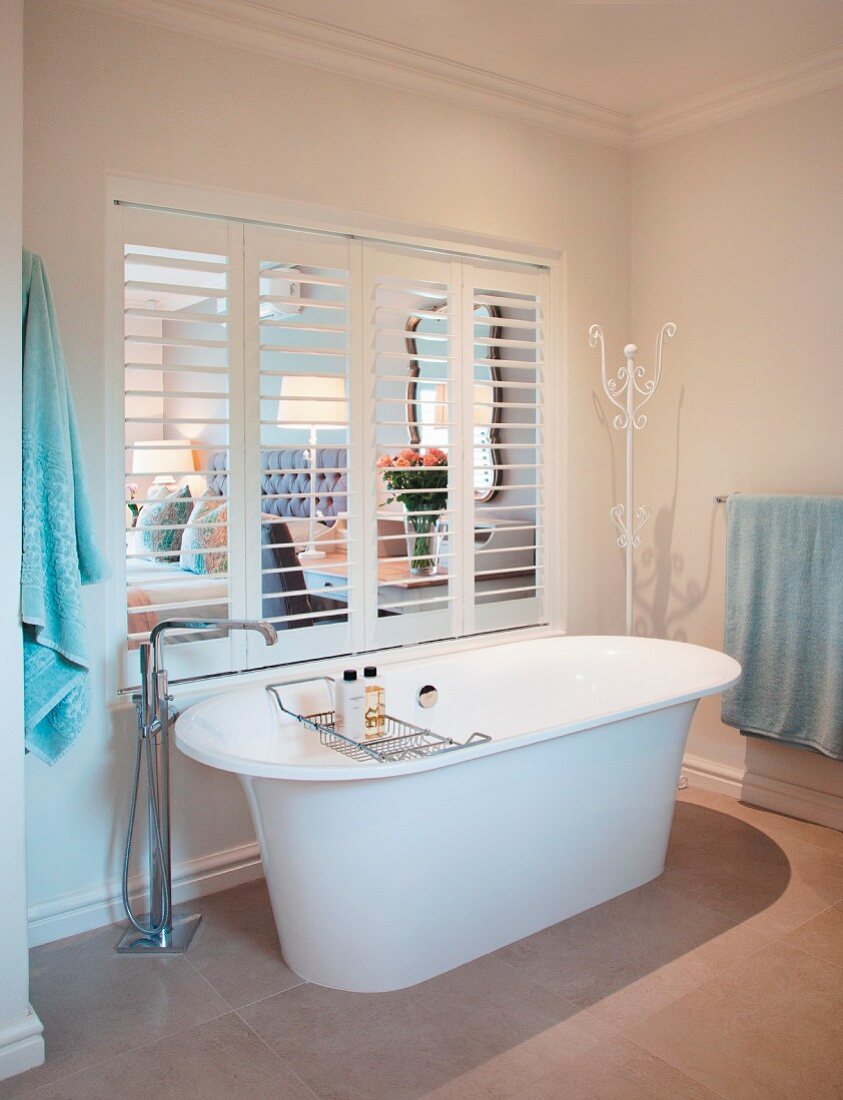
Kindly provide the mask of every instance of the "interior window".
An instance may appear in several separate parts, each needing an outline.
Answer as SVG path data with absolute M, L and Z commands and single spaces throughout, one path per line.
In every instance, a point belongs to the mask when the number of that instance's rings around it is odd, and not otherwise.
M 124 686 L 137 682 L 137 644 L 164 619 L 266 618 L 282 633 L 282 644 L 271 651 L 243 634 L 175 635 L 170 667 L 175 678 L 249 668 L 266 661 L 299 661 L 546 622 L 544 322 L 548 272 L 353 240 L 349 237 L 122 208 L 123 453 L 120 532 L 126 567 L 122 611 Z

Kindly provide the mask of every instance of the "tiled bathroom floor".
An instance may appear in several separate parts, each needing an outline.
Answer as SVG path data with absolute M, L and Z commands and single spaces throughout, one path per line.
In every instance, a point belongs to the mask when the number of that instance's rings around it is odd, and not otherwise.
M 755 809 L 704 791 L 690 790 L 679 796 L 666 872 L 658 880 L 498 952 L 409 990 L 383 995 L 346 994 L 304 983 L 282 963 L 262 882 L 200 900 L 204 921 L 187 957 L 134 959 L 114 955 L 115 926 L 37 948 L 32 953 L 32 1000 L 46 1027 L 48 1060 L 45 1066 L 0 1084 L 0 1099 L 27 1096 L 64 1100 L 166 1100 L 170 1098 L 298 1100 L 373 1100 L 420 1097 L 442 1100 L 517 1100 L 767 1098 L 843 1098 L 843 834 Z

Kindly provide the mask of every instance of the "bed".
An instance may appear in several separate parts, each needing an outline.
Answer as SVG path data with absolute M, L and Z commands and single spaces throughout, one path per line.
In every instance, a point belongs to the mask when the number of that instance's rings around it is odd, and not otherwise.
M 347 613 L 342 604 L 306 593 L 305 579 L 293 544 L 297 540 L 290 530 L 308 518 L 312 499 L 310 485 L 311 471 L 304 449 L 265 450 L 261 455 L 262 563 L 263 616 L 273 621 L 278 629 L 291 629 L 309 626 L 316 621 L 331 621 L 324 612 L 336 611 L 339 618 Z M 229 616 L 229 579 L 227 574 L 196 574 L 182 569 L 175 555 L 172 562 L 143 557 L 127 557 L 127 612 L 129 648 L 134 650 L 158 622 L 173 617 L 217 618 Z M 347 455 L 344 448 L 325 448 L 316 451 L 315 490 L 316 509 L 327 528 L 346 510 L 347 486 L 345 470 Z M 207 493 L 223 497 L 228 495 L 228 453 L 220 451 L 207 456 Z

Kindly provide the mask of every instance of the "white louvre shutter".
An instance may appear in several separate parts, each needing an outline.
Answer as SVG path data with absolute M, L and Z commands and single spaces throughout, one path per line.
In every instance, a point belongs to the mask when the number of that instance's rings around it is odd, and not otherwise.
M 136 495 L 126 492 L 124 505 L 148 510 L 136 528 L 127 518 L 123 536 L 126 566 L 122 610 L 125 633 L 123 685 L 137 683 L 137 646 L 157 621 L 225 617 L 243 612 L 244 604 L 242 524 L 235 497 L 240 463 L 230 449 L 237 421 L 241 418 L 241 229 L 223 222 L 121 208 L 123 288 L 124 461 L 121 465 L 121 483 L 137 485 Z M 167 662 L 174 676 L 202 675 L 238 667 L 236 639 L 195 635 L 175 637 Z M 212 505 L 225 507 L 203 525 L 204 541 L 214 540 L 215 546 L 197 545 L 183 558 L 183 541 L 192 509 L 211 485 L 223 455 L 234 479 Z M 178 502 L 176 513 L 152 522 L 165 494 L 174 490 L 191 494 Z
M 249 614 L 272 621 L 281 636 L 276 650 L 269 650 L 256 638 L 250 642 L 249 665 L 305 660 L 349 652 L 356 609 L 352 592 L 358 593 L 356 547 L 350 536 L 354 520 L 348 498 L 352 483 L 352 446 L 349 410 L 350 247 L 348 240 L 267 228 L 248 228 L 245 233 L 246 309 L 246 485 Z M 312 531 L 315 535 L 315 554 L 307 552 Z
M 465 340 L 470 343 L 467 397 L 470 412 L 464 423 L 465 436 L 472 439 L 470 464 L 473 484 L 481 495 L 493 479 L 497 483 L 491 499 L 474 503 L 473 602 L 466 607 L 466 634 L 548 622 L 546 541 L 547 398 L 546 356 L 549 279 L 545 272 L 495 270 L 492 266 L 466 265 L 464 276 L 466 307 L 471 312 Z
M 459 633 L 460 552 L 461 536 L 458 520 L 461 483 L 460 451 L 456 430 L 459 405 L 458 371 L 461 337 L 454 294 L 460 264 L 371 245 L 364 249 L 364 347 L 370 381 L 365 412 L 368 436 L 367 549 L 367 589 L 370 599 L 367 643 L 369 648 L 453 637 Z M 427 576 L 413 572 L 425 558 L 413 554 L 419 548 L 405 536 L 405 508 L 393 498 L 376 463 L 395 457 L 405 448 L 424 452 L 433 444 L 447 454 L 447 488 L 430 489 L 416 513 L 439 513 L 444 536 L 441 540 L 435 575 Z M 435 435 L 414 448 L 408 433 L 408 382 L 414 358 L 419 365 L 417 404 L 435 425 Z M 413 323 L 424 321 L 424 335 L 415 357 L 407 347 Z
M 166 662 L 174 680 L 547 623 L 551 620 L 548 475 L 553 379 L 548 376 L 549 271 L 344 237 L 119 206 L 121 294 L 120 355 L 124 419 L 117 486 L 121 522 L 114 549 L 127 566 L 118 592 L 123 688 L 138 683 L 137 646 L 156 622 L 174 618 L 266 618 L 279 629 L 279 645 L 271 650 L 253 634 L 175 636 Z M 405 535 L 406 509 L 385 484 L 384 462 L 409 449 L 422 457 L 435 447 L 447 455 L 444 467 L 418 480 L 422 501 L 409 509 L 438 519 L 442 530 L 438 550 Z M 138 485 L 134 506 L 160 509 L 156 479 L 171 477 L 171 488 L 190 487 L 190 507 L 143 528 L 170 545 L 149 545 L 125 519 L 124 482 Z M 214 514 L 198 526 L 187 518 L 199 500 Z M 437 570 L 428 576 L 418 568 L 434 553 Z M 314 513 L 317 555 L 307 554 Z

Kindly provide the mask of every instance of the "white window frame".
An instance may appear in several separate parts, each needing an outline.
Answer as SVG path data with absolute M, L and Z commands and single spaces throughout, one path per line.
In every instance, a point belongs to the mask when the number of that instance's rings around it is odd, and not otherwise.
M 112 521 L 124 509 L 123 442 L 124 395 L 123 358 L 122 236 L 117 215 L 120 205 L 306 232 L 340 234 L 366 241 L 397 245 L 456 257 L 546 268 L 549 278 L 548 325 L 544 400 L 547 411 L 546 475 L 548 488 L 544 507 L 547 545 L 552 548 L 546 573 L 547 624 L 517 628 L 521 639 L 566 633 L 567 607 L 567 448 L 564 441 L 567 418 L 567 370 L 564 333 L 566 262 L 564 251 L 454 231 L 443 237 L 441 229 L 413 222 L 401 222 L 339 209 L 234 192 L 148 180 L 108 176 L 105 189 L 106 248 L 105 263 L 106 311 L 105 347 L 107 430 L 105 471 L 114 471 L 103 494 L 108 551 L 112 565 L 106 623 L 108 698 L 124 695 L 120 654 L 125 637 L 124 539 L 120 526 Z M 440 641 L 420 642 L 427 656 L 506 643 L 513 639 L 513 629 L 506 629 Z M 183 696 L 237 679 L 237 683 L 266 678 L 267 669 L 232 671 L 175 686 Z M 279 663 L 273 670 L 276 676 L 286 668 L 292 676 L 321 672 L 336 665 L 341 657 L 295 663 Z M 349 379 L 360 409 L 367 372 L 358 370 Z M 406 659 L 406 648 L 382 651 L 378 660 L 383 664 Z M 352 262 L 360 267 L 351 277 L 362 275 L 362 248 L 352 249 Z M 354 313 L 351 329 L 363 323 Z M 350 337 L 353 342 L 360 334 L 352 330 Z

